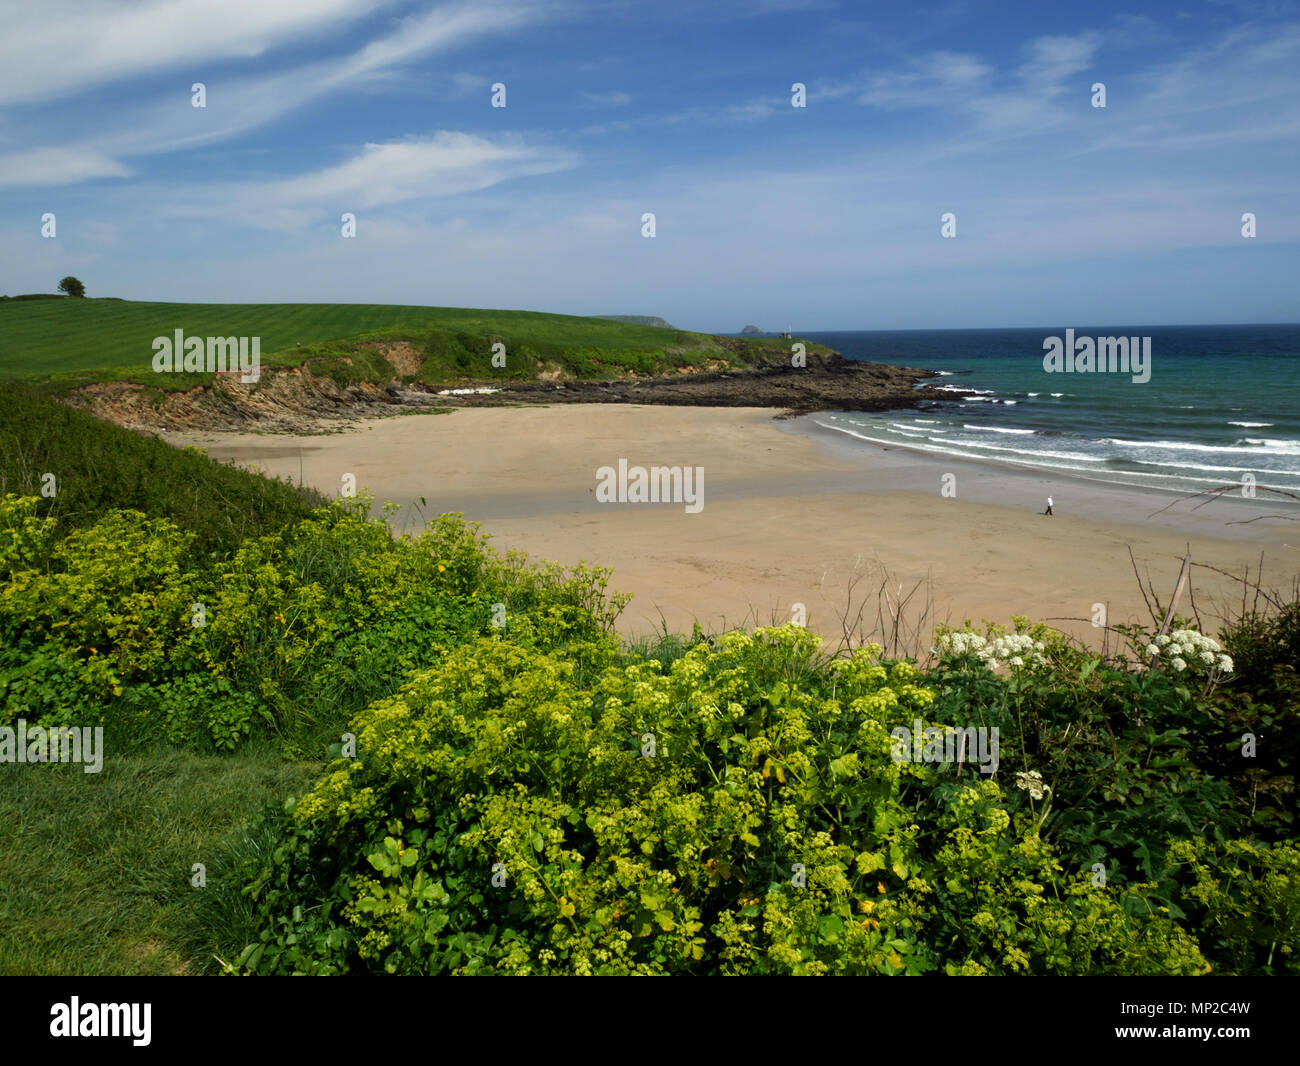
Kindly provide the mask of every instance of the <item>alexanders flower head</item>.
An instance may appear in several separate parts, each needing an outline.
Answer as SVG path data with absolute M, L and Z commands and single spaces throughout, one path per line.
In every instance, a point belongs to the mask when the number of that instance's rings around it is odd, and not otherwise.
M 1040 800 L 1053 791 L 1050 786 L 1043 783 L 1041 775 L 1037 770 L 1028 772 L 1017 772 L 1016 777 L 1016 784 L 1019 789 L 1028 791 L 1031 797 L 1036 800 Z

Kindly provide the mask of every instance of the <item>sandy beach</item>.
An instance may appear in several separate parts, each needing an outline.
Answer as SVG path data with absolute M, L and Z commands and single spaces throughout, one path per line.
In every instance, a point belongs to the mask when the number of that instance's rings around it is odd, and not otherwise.
M 1278 505 L 1233 495 L 1198 508 L 1173 494 L 950 460 L 848 440 L 817 425 L 817 415 L 782 421 L 769 409 L 612 405 L 469 409 L 365 421 L 335 435 L 297 436 L 220 433 L 166 434 L 172 444 L 202 446 L 215 459 L 235 462 L 336 495 L 349 472 L 359 487 L 403 506 L 394 527 L 418 529 L 418 499 L 426 517 L 453 510 L 482 523 L 496 546 L 567 564 L 583 560 L 615 569 L 611 587 L 634 594 L 619 626 L 628 637 L 658 630 L 688 631 L 696 620 L 707 630 L 788 620 L 801 603 L 810 629 L 838 638 L 847 606 L 851 619 L 865 605 L 860 631 L 871 631 L 883 583 L 893 603 L 913 591 L 905 619 L 1009 621 L 1013 614 L 1029 614 L 1092 641 L 1094 604 L 1105 604 L 1111 625 L 1148 618 L 1130 561 L 1129 549 L 1164 601 L 1175 584 L 1183 556 L 1238 574 L 1263 562 L 1264 583 L 1289 586 L 1300 565 L 1300 524 L 1274 518 Z M 683 503 L 600 503 L 597 470 L 622 460 L 631 465 L 703 468 L 703 507 L 691 514 Z M 1191 591 L 1207 625 L 1220 607 L 1241 599 L 1241 584 L 1196 566 Z M 1054 516 L 1042 515 L 1049 494 L 1055 501 Z

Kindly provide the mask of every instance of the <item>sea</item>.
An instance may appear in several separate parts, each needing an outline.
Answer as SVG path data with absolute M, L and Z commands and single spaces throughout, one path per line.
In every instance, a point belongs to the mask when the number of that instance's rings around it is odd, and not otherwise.
M 953 396 L 927 410 L 902 410 L 880 413 L 826 412 L 813 416 L 820 425 L 865 442 L 1188 494 L 1254 480 L 1257 498 L 1275 500 L 1284 507 L 1300 502 L 1262 490 L 1300 493 L 1300 324 L 1274 325 L 1073 327 L 1077 345 L 1082 337 L 1150 337 L 1149 381 L 1136 382 L 1132 373 L 1050 372 L 1044 369 L 1045 340 L 1067 337 L 1064 327 L 917 331 L 799 332 L 795 335 L 841 352 L 847 358 L 936 370 L 926 382 Z

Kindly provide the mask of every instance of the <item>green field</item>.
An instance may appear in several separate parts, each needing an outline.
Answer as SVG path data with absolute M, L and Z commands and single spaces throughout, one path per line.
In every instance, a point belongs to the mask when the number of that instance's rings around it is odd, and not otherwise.
M 0 301 L 0 374 L 32 379 L 49 379 L 70 385 L 92 380 L 139 380 L 162 385 L 151 369 L 153 339 L 182 329 L 187 336 L 258 336 L 263 363 L 296 363 L 296 348 L 343 340 L 412 340 L 421 344 L 433 331 L 500 336 L 509 346 L 528 345 L 539 351 L 594 349 L 656 353 L 669 349 L 716 349 L 707 335 L 586 317 L 518 311 L 366 304 L 216 304 L 140 302 L 100 299 L 53 299 L 25 301 Z

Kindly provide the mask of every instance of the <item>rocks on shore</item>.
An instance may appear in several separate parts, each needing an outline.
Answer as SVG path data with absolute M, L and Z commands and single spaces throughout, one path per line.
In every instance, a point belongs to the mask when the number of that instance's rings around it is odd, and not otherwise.
M 264 366 L 260 384 L 246 385 L 235 375 L 222 375 L 210 385 L 164 394 L 123 382 L 86 386 L 65 399 L 121 425 L 148 431 L 208 429 L 249 430 L 276 433 L 333 432 L 358 419 L 408 413 L 415 409 L 567 403 L 622 403 L 724 407 L 768 407 L 794 414 L 825 410 L 875 411 L 916 407 L 963 398 L 960 392 L 916 387 L 935 373 L 929 370 L 847 360 L 837 353 L 807 352 L 806 366 L 790 366 L 783 349 L 755 353 L 749 341 L 715 338 L 732 352 L 732 365 L 720 361 L 667 376 L 605 380 L 462 381 L 428 385 L 417 383 L 359 384 L 343 386 L 304 367 Z
M 705 406 L 743 406 L 779 408 L 802 413 L 819 410 L 881 410 L 913 406 L 923 397 L 914 386 L 933 374 L 926 370 L 843 360 L 799 368 L 776 366 L 746 372 L 738 371 L 634 380 L 602 381 L 567 381 L 558 389 L 556 383 L 524 382 L 509 384 L 490 399 L 499 403 L 626 403 Z

